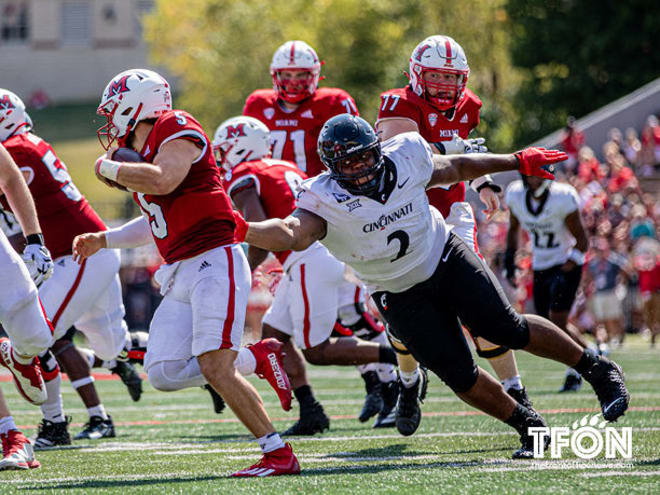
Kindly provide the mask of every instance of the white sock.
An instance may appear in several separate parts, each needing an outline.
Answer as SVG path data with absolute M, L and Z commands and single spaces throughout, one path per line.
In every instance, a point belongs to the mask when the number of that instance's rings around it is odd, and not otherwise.
M 77 349 L 86 359 L 89 365 L 90 369 L 93 368 L 95 360 L 95 356 L 94 352 L 90 349 L 84 348 L 77 348 Z
M 277 432 L 273 432 L 257 439 L 257 441 L 263 452 L 264 453 L 268 453 L 278 449 L 284 447 L 285 445 Z
M 514 389 L 518 390 L 522 390 L 523 386 L 519 374 L 514 376 L 506 379 L 501 382 L 505 390 Z
M 239 373 L 244 376 L 248 376 L 254 373 L 256 369 L 257 363 L 256 359 L 253 353 L 247 348 L 240 348 L 236 359 L 234 364 Z
M 6 417 L 0 418 L 0 434 L 6 434 L 10 431 L 13 430 L 17 430 L 17 429 L 16 425 L 12 416 L 8 416 Z
M 418 366 L 414 371 L 410 372 L 406 372 L 399 369 L 399 377 L 405 388 L 410 388 L 415 385 L 420 378 L 420 372 Z
M 111 359 L 113 360 L 103 361 L 102 362 L 102 367 L 110 370 L 114 369 L 117 365 L 117 363 L 116 359 Z
M 391 364 L 377 364 L 376 369 L 379 380 L 384 383 L 388 383 L 393 381 L 397 379 L 396 367 Z
M 56 378 L 45 383 L 48 396 L 47 401 L 40 406 L 43 418 L 44 419 L 49 421 L 58 423 L 64 421 L 65 417 L 63 409 L 63 402 L 60 389 L 61 387 L 61 374 L 58 374 Z
M 99 404 L 99 405 L 91 407 L 87 409 L 90 418 L 94 416 L 98 416 L 105 420 L 109 418 L 102 404 Z

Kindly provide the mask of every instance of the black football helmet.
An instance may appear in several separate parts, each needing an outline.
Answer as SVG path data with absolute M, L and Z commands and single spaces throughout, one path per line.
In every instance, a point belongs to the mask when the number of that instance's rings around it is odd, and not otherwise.
M 331 173 L 331 177 L 343 188 L 355 195 L 371 195 L 378 190 L 384 169 L 384 162 L 381 150 L 381 144 L 374 130 L 369 123 L 360 117 L 349 114 L 340 114 L 329 119 L 324 125 L 319 135 L 318 142 L 318 151 L 321 160 Z M 370 166 L 365 167 L 354 173 L 343 172 L 345 167 L 350 167 L 358 162 L 369 162 Z

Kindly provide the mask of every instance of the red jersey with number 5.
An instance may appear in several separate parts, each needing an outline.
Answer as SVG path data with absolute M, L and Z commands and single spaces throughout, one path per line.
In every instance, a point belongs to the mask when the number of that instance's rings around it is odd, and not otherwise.
M 381 105 L 379 109 L 378 120 L 390 118 L 408 118 L 416 123 L 423 138 L 431 143 L 451 140 L 455 134 L 463 138 L 468 138 L 469 134 L 480 122 L 479 111 L 482 105 L 481 100 L 470 90 L 466 89 L 463 97 L 457 105 L 452 118 L 448 118 L 445 114 L 434 107 L 428 102 L 414 93 L 409 87 L 393 89 L 381 94 Z M 427 190 L 430 203 L 439 210 L 444 217 L 448 216 L 451 205 L 455 202 L 461 202 L 465 200 L 465 184 L 462 182 L 446 188 L 434 188 Z
M 270 159 L 264 159 L 241 163 L 223 176 L 223 185 L 230 197 L 249 188 L 253 188 L 260 199 L 265 212 L 268 218 L 285 218 L 294 211 L 296 195 L 303 180 L 307 179 L 307 175 L 298 168 L 294 163 L 282 160 Z M 283 265 L 289 255 L 290 251 L 273 253 Z
M 152 163 L 164 143 L 177 139 L 186 139 L 195 143 L 200 149 L 198 157 L 181 183 L 170 194 L 160 195 L 134 193 L 134 198 L 149 221 L 154 239 L 160 253 L 167 263 L 171 263 L 196 256 L 213 248 L 234 243 L 234 223 L 231 202 L 222 187 L 220 173 L 213 156 L 210 142 L 199 123 L 188 112 L 173 110 L 162 114 L 154 124 L 140 153 L 146 161 Z
M 317 139 L 323 125 L 328 119 L 338 114 L 347 113 L 359 115 L 354 99 L 343 89 L 322 87 L 317 89 L 313 95 L 300 103 L 296 109 L 289 112 L 284 110 L 280 105 L 277 92 L 272 89 L 262 89 L 254 91 L 247 99 L 242 114 L 259 119 L 271 130 L 272 154 L 273 158 L 287 160 L 293 162 L 311 178 L 327 170 L 317 154 Z
M 46 245 L 53 259 L 72 254 L 72 243 L 75 236 L 87 232 L 96 232 L 105 230 L 106 226 L 74 184 L 63 162 L 59 160 L 50 144 L 30 132 L 10 137 L 3 144 L 23 173 L 33 198 Z M 3 194 L 0 199 L 4 209 L 10 210 L 9 204 Z

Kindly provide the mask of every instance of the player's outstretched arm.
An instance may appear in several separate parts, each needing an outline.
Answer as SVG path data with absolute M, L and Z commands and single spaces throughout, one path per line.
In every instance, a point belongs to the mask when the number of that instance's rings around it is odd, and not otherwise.
M 563 152 L 555 150 L 547 150 L 543 148 L 528 148 L 513 154 L 504 155 L 498 154 L 473 154 L 442 156 L 433 154 L 434 171 L 426 188 L 450 184 L 466 180 L 474 179 L 485 174 L 514 170 L 518 170 L 525 175 L 532 175 L 554 180 L 554 175 L 545 170 L 544 167 L 567 159 L 567 155 Z
M 94 233 L 87 233 L 76 236 L 73 241 L 72 250 L 74 261 L 80 263 L 100 250 L 106 248 L 114 249 L 125 248 L 132 248 L 145 245 L 153 241 L 151 230 L 149 223 L 145 217 L 140 216 L 116 228 Z
M 318 215 L 303 209 L 298 208 L 290 215 L 284 219 L 270 219 L 265 221 L 248 223 L 237 215 L 237 237 L 239 241 L 245 240 L 248 244 L 271 251 L 304 250 L 314 242 L 323 238 L 326 233 L 326 221 Z
M 237 192 L 230 191 L 231 198 L 233 202 L 240 211 L 245 219 L 249 222 L 260 222 L 268 219 L 258 194 L 255 187 L 249 187 Z M 254 271 L 259 265 L 265 261 L 268 255 L 269 251 L 252 245 L 250 245 L 247 252 L 248 262 L 251 270 Z

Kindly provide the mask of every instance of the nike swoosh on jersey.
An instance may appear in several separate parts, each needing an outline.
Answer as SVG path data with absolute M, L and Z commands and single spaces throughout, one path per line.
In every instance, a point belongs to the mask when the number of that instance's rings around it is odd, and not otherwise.
M 452 246 L 449 251 L 447 253 L 442 259 L 441 261 L 445 263 L 448 258 L 449 254 L 452 252 L 453 248 Z
M 397 184 L 397 186 L 399 189 L 403 188 L 410 179 L 410 177 L 408 177 L 403 183 Z

